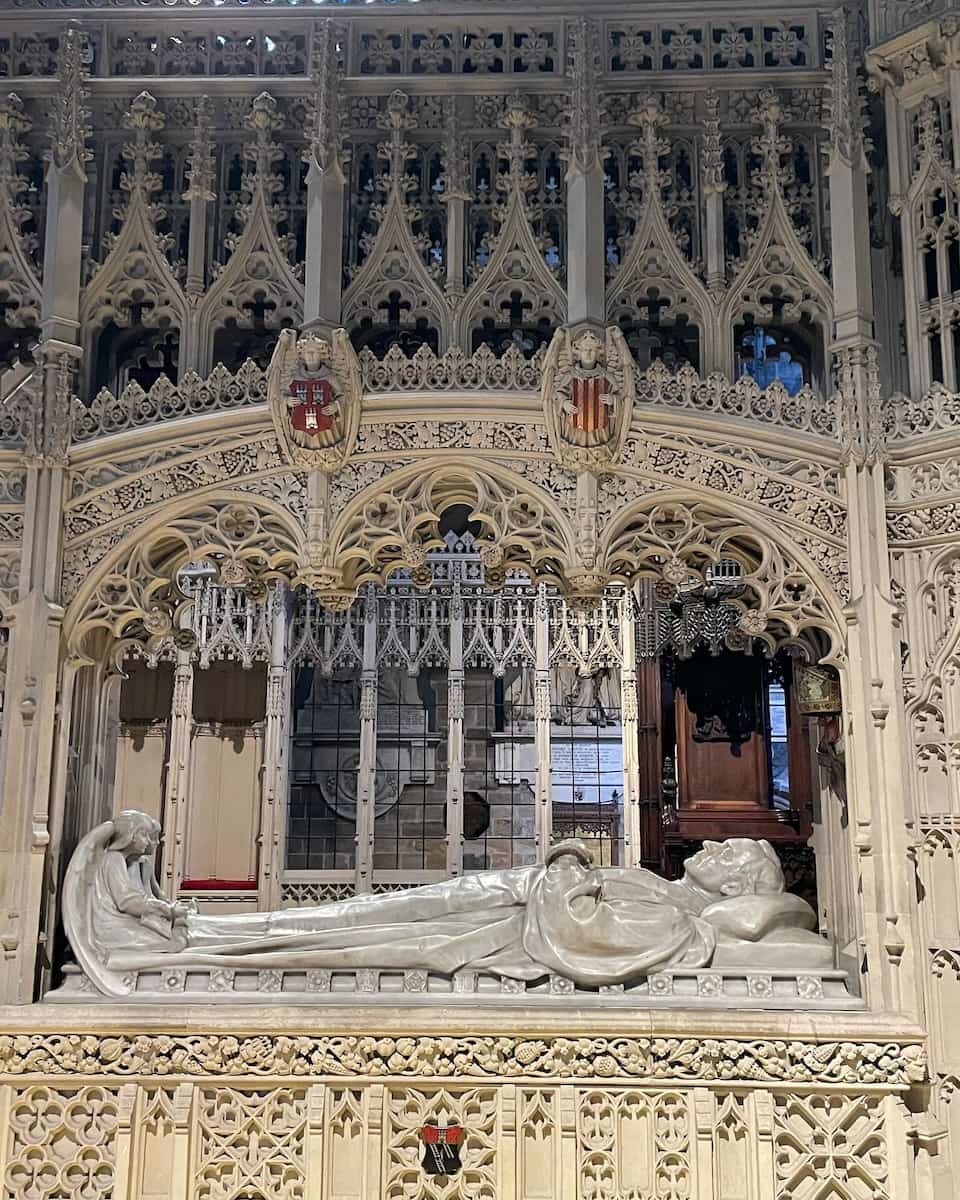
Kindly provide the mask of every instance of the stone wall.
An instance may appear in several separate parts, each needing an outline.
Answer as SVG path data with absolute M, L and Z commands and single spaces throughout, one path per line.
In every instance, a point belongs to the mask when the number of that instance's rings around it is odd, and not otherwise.
M 10 1200 L 262 1197 L 266 1200 L 413 1200 L 656 1197 L 661 1200 L 799 1200 L 828 1195 L 834 1200 L 904 1198 L 912 1156 L 904 1093 L 923 1076 L 923 1053 L 915 1032 L 863 1018 L 799 1018 L 760 1014 L 754 1019 L 611 1013 L 591 1020 L 517 1010 L 504 1019 L 439 1010 L 428 1033 L 417 1013 L 358 1011 L 318 1022 L 284 1008 L 237 1025 L 198 1009 L 174 1026 L 157 1009 L 103 1008 L 34 1012 L 0 1039 L 0 1171 Z M 420 1129 L 431 1122 L 464 1127 L 460 1172 L 436 1177 L 423 1169 Z

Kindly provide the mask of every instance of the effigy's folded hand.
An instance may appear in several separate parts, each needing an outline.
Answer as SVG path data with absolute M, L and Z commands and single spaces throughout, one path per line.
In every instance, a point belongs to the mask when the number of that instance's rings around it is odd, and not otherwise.
M 588 897 L 599 901 L 602 897 L 602 882 L 596 878 L 588 878 L 571 889 L 567 894 L 567 900 L 570 901 L 580 897 Z

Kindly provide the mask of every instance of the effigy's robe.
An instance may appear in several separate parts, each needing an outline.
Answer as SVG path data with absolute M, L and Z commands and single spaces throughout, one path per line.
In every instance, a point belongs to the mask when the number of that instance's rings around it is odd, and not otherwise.
M 556 971 L 587 986 L 615 984 L 670 964 L 705 965 L 715 946 L 712 928 L 677 903 L 677 895 L 655 876 L 636 870 L 626 892 L 608 900 L 603 894 L 602 873 L 566 858 L 545 865 L 472 875 L 403 892 L 353 898 L 316 907 L 270 913 L 212 917 L 192 915 L 187 919 L 187 948 L 164 956 L 164 964 L 268 968 L 420 968 L 447 974 L 469 967 L 528 981 Z M 108 965 L 114 970 L 141 968 L 156 963 L 156 954 L 133 948 L 111 950 Z
M 447 976 L 466 967 L 517 980 L 535 980 L 554 973 L 586 989 L 632 982 L 656 970 L 763 961 L 769 966 L 830 966 L 831 946 L 812 932 L 816 917 L 806 902 L 783 893 L 726 895 L 704 893 L 686 880 L 668 882 L 643 869 L 592 868 L 586 847 L 574 842 L 553 848 L 547 864 L 470 875 L 395 893 L 362 896 L 311 908 L 216 917 L 178 911 L 157 901 L 161 894 L 152 871 L 144 861 L 128 861 L 111 843 L 113 825 L 109 821 L 82 839 L 65 879 L 65 922 L 75 952 L 89 979 L 105 994 L 123 994 L 125 975 L 156 968 L 339 969 L 421 969 Z

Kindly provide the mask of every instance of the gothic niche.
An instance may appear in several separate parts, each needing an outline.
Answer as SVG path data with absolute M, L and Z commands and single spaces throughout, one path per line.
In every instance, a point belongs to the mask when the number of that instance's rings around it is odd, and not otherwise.
M 496 320 L 491 317 L 484 317 L 479 327 L 473 330 L 471 338 L 471 353 L 483 346 L 489 347 L 499 358 L 510 348 L 519 349 L 527 359 L 549 344 L 554 332 L 554 323 L 547 317 L 536 318 L 532 315 L 533 303 L 519 288 L 511 292 L 501 305 L 502 316 Z
M 213 362 L 224 366 L 230 371 L 235 373 L 245 361 L 251 360 L 263 371 L 269 367 L 281 328 L 290 328 L 293 322 L 284 319 L 278 326 L 270 321 L 271 304 L 255 299 L 244 306 L 248 315 L 243 322 L 229 322 L 215 332 L 213 340 Z
M 436 354 L 439 354 L 439 333 L 423 318 L 417 318 L 411 322 L 406 318 L 412 305 L 395 290 L 387 293 L 379 307 L 383 318 L 378 324 L 368 317 L 363 317 L 351 332 L 351 339 L 356 350 L 368 349 L 378 358 L 384 358 L 392 346 L 397 346 L 407 358 L 412 358 L 418 349 L 425 346 Z
M 93 369 L 93 393 L 105 387 L 118 396 L 128 384 L 135 383 L 146 391 L 163 375 L 173 381 L 177 378 L 179 354 L 179 332 L 171 328 L 149 329 L 138 323 L 122 328 L 110 320 L 100 332 L 96 342 Z
M 638 367 L 644 371 L 655 361 L 660 361 L 672 371 L 686 363 L 700 370 L 700 329 L 685 312 L 674 312 L 672 300 L 662 295 L 657 287 L 651 286 L 641 295 L 636 296 L 634 313 L 620 315 L 618 322 Z
M 681 861 L 694 842 L 733 835 L 738 828 L 750 829 L 750 836 L 765 836 L 777 845 L 805 844 L 811 830 L 810 737 L 806 720 L 798 706 L 791 657 L 782 653 L 771 659 L 760 653 L 700 648 L 687 658 L 668 651 L 661 659 L 661 705 L 664 786 L 664 863 L 669 874 L 672 863 Z
M 789 395 L 796 395 L 804 386 L 817 386 L 823 379 L 823 349 L 821 332 L 813 323 L 805 318 L 795 323 L 776 320 L 763 324 L 755 324 L 749 314 L 743 322 L 735 327 L 734 334 L 737 377 L 752 377 L 761 389 L 765 389 L 775 382 L 781 383 Z

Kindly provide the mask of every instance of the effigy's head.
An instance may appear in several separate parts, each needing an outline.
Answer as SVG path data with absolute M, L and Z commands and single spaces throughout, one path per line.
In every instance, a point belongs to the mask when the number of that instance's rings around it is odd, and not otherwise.
M 781 894 L 784 889 L 784 879 L 780 863 L 774 850 L 767 841 L 742 838 L 731 838 L 724 842 L 705 841 L 703 848 L 684 863 L 686 877 L 701 890 L 721 896 L 734 896 L 747 894 L 762 895 Z
M 161 830 L 160 824 L 154 817 L 136 810 L 123 810 L 113 819 L 114 831 L 109 848 L 139 857 L 153 854 L 159 842 Z
M 549 847 L 545 856 L 545 863 L 548 867 L 552 863 L 566 858 L 588 867 L 593 865 L 593 861 L 589 846 L 581 839 L 565 839 Z

